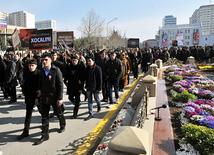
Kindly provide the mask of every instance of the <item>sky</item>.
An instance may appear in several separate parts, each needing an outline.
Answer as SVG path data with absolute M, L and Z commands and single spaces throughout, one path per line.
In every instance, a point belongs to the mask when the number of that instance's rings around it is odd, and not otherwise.
M 113 21 L 108 24 L 108 28 L 117 30 L 120 34 L 124 35 L 128 38 L 140 38 L 140 42 L 149 39 L 154 39 L 157 32 L 162 25 L 162 19 L 167 15 L 172 15 L 177 18 L 177 24 L 189 24 L 189 19 L 195 10 L 199 8 L 200 6 L 214 4 L 214 0 L 105 0 L 107 1 L 101 0 L 33 0 L 1 0 L 0 11 L 10 13 L 20 11 L 27 11 L 35 15 L 35 21 L 52 20 L 56 20 L 57 31 L 74 31 L 75 38 L 81 37 L 81 32 L 77 29 L 81 24 L 81 19 L 86 17 L 87 13 L 93 9 L 105 22 L 103 35 L 106 35 L 107 27 L 107 23 L 116 17 L 118 19 Z

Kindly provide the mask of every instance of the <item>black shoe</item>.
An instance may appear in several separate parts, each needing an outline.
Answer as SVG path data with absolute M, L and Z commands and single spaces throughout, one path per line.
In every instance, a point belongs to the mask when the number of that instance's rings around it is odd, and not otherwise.
M 63 133 L 65 131 L 65 127 L 61 127 L 58 132 L 59 133 Z
M 55 113 L 53 113 L 49 115 L 49 118 L 53 118 L 55 115 Z
M 101 107 L 98 107 L 97 112 L 100 112 L 101 111 Z
M 94 118 L 94 116 L 90 115 L 88 117 L 83 120 L 86 121 L 92 118 Z
M 14 103 L 18 101 L 15 100 L 10 100 L 9 103 Z
M 49 140 L 49 137 L 44 137 L 42 136 L 40 140 L 34 143 L 33 145 L 38 145 L 44 142 L 45 141 Z
M 17 140 L 20 140 L 24 138 L 29 136 L 30 135 L 26 132 L 24 132 L 19 136 L 17 136 Z
M 102 99 L 101 102 L 108 102 L 108 99 Z
M 77 115 L 74 115 L 70 118 L 72 119 L 76 119 L 77 117 Z
M 9 98 L 4 98 L 0 100 L 0 101 L 4 101 L 8 99 Z

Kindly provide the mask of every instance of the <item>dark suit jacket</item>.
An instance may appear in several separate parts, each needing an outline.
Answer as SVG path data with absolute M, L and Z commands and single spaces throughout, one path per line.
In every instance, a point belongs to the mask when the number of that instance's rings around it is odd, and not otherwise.
M 25 94 L 25 103 L 28 104 L 33 104 L 33 105 L 35 104 L 36 94 L 37 96 L 36 91 L 38 91 L 39 81 L 40 70 L 37 69 L 33 72 L 28 71 L 27 73 L 26 73 L 24 86 L 25 90 L 24 88 Z
M 39 90 L 41 90 L 42 95 L 40 99 L 40 103 L 43 104 L 47 104 L 56 103 L 57 100 L 62 100 L 63 98 L 63 82 L 62 73 L 59 68 L 53 65 L 52 65 L 48 75 L 46 77 L 45 72 L 43 68 L 40 73 L 39 84 Z
M 96 90 L 101 91 L 102 89 L 102 71 L 100 67 L 97 65 L 95 63 L 92 69 L 92 73 L 93 74 L 89 75 L 89 71 L 90 67 L 88 65 L 85 71 L 86 89 L 87 87 L 88 89 L 89 76 L 92 76 L 90 77 L 91 81 L 90 81 L 93 88 L 92 88 L 95 92 Z

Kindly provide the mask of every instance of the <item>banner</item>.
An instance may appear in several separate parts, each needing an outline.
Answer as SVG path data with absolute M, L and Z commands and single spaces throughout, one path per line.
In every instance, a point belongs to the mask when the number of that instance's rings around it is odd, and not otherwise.
M 14 50 L 16 50 L 16 49 L 20 44 L 20 39 L 18 34 L 18 30 L 16 29 L 15 29 L 12 35 L 12 41 Z
M 176 33 L 176 38 L 178 46 L 182 46 L 183 44 L 183 33 L 178 33 L 177 35 Z
M 31 38 L 32 37 L 30 33 L 30 37 L 28 32 L 34 30 L 38 30 L 36 29 L 20 29 L 19 32 L 20 30 L 20 34 L 21 46 L 24 47 L 29 47 L 29 38 Z
M 3 28 L 7 28 L 7 21 L 5 20 L 0 19 L 0 27 Z
M 177 40 L 172 40 L 172 46 L 177 46 L 178 43 Z
M 193 45 L 198 45 L 199 43 L 199 32 L 195 32 L 194 34 L 193 32 Z
M 128 48 L 139 48 L 139 39 L 137 38 L 132 38 L 128 39 Z
M 28 31 L 29 41 L 29 49 L 30 51 L 37 50 L 44 50 L 53 49 L 53 44 L 52 29 L 47 29 L 45 30 L 34 30 Z
M 164 34 L 163 32 L 162 37 L 162 46 L 167 46 L 167 34 L 166 33 Z
M 57 47 L 59 48 L 63 48 L 68 49 L 73 48 L 74 44 L 74 35 L 73 31 L 68 31 L 64 32 L 57 32 Z

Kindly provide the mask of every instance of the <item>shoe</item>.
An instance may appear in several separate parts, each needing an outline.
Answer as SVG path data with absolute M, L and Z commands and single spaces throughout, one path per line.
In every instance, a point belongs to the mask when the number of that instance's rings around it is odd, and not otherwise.
M 90 115 L 88 117 L 83 120 L 86 121 L 92 118 L 94 118 L 94 116 Z
M 74 115 L 70 118 L 72 119 L 76 119 L 77 117 L 77 115 Z
M 65 127 L 61 127 L 58 132 L 59 133 L 63 133 L 65 131 Z
M 0 101 L 4 101 L 8 99 L 9 98 L 4 98 L 0 100 Z
M 116 99 L 116 102 L 114 103 L 118 104 L 119 103 L 119 99 Z
M 121 89 L 119 90 L 122 92 L 125 90 Z
M 42 136 L 40 140 L 39 138 L 39 141 L 36 142 L 32 145 L 38 145 L 44 142 L 45 141 L 49 140 L 49 136 L 47 137 Z
M 101 110 L 101 107 L 99 106 L 97 110 L 98 114 Z
M 29 136 L 30 135 L 26 132 L 24 132 L 19 136 L 17 136 L 17 140 L 20 140 L 24 138 Z
M 14 103 L 18 101 L 12 100 L 10 100 L 9 103 Z
M 106 107 L 108 108 L 112 108 L 113 106 L 113 104 L 110 104 Z
M 55 115 L 55 113 L 53 113 L 49 115 L 49 118 L 53 118 Z
M 35 105 L 34 104 L 33 110 L 38 110 L 37 106 Z
M 108 99 L 102 99 L 101 102 L 108 102 Z

